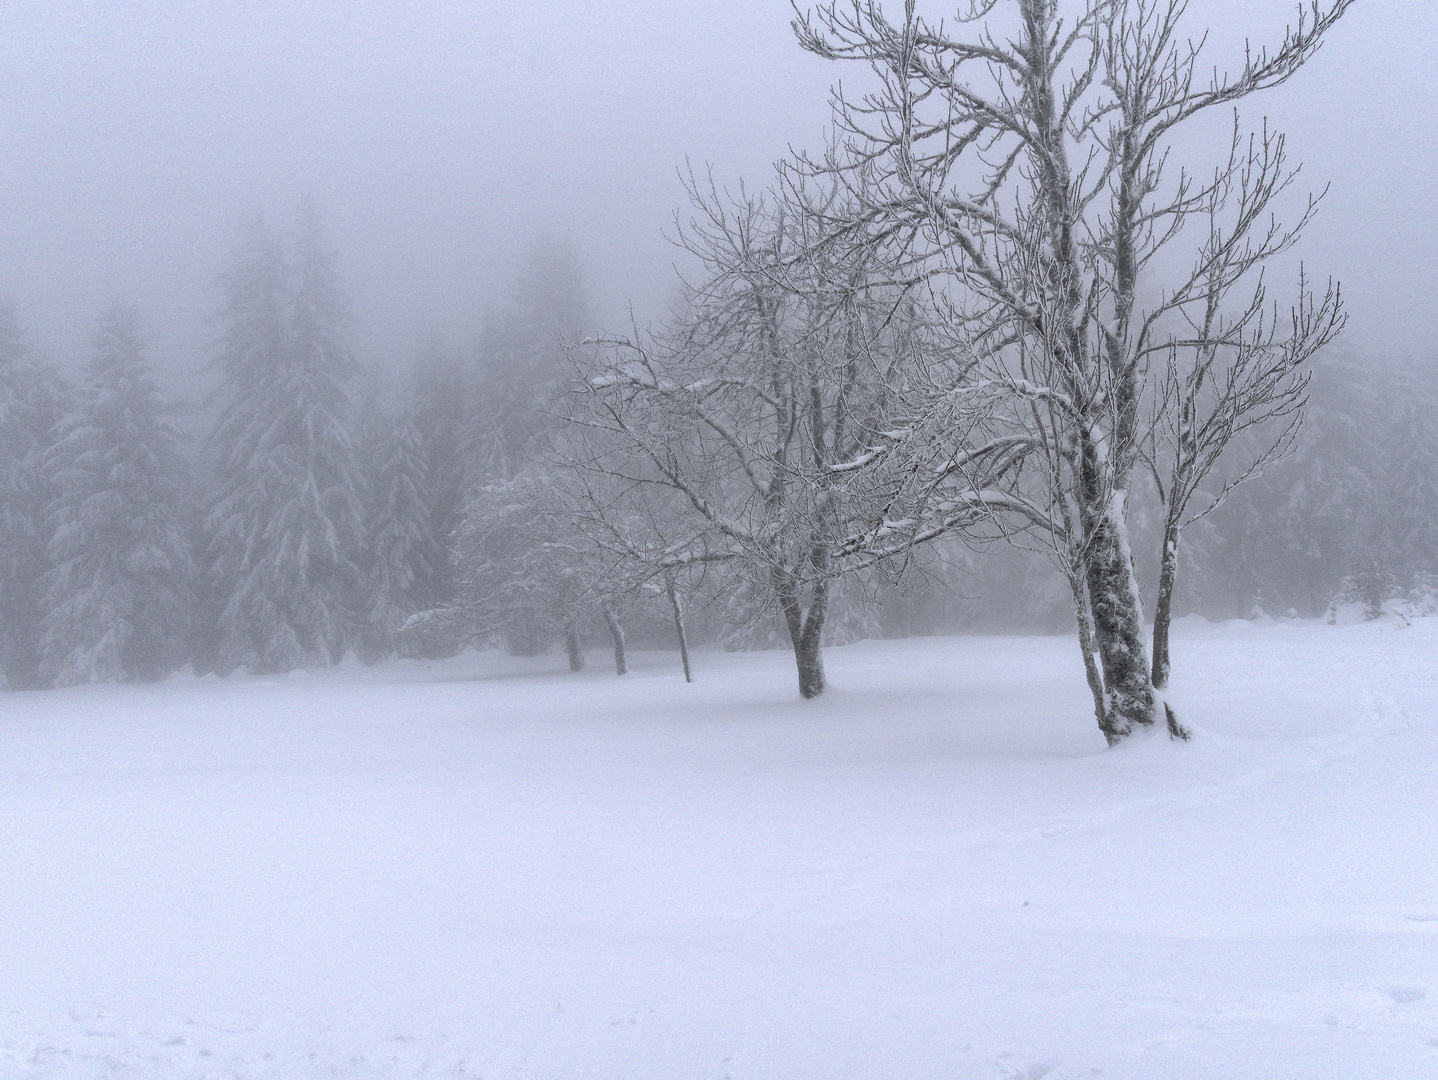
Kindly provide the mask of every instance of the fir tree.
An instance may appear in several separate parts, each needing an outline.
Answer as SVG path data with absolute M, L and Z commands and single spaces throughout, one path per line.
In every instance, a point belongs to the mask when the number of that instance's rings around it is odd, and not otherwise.
M 1438 426 L 1434 419 L 1438 412 L 1438 397 L 1428 387 L 1432 374 L 1426 379 L 1404 379 L 1398 390 L 1394 397 L 1398 412 L 1391 427 L 1384 497 L 1388 516 L 1386 560 L 1392 570 L 1401 571 L 1407 580 L 1419 574 L 1438 572 Z
M 447 354 L 432 342 L 417 359 L 409 396 L 409 408 L 422 445 L 426 465 L 427 531 L 431 548 L 428 578 L 421 590 L 428 605 L 437 606 L 451 602 L 457 596 L 458 578 L 453 551 L 473 473 L 477 472 L 472 463 L 466 433 L 473 396 L 472 371 L 456 357 Z
M 57 426 L 55 443 L 45 459 L 55 492 L 50 511 L 49 570 L 43 580 L 45 614 L 42 622 L 41 669 L 46 680 L 61 685 L 82 682 L 148 680 L 162 677 L 182 664 L 186 656 L 192 566 L 181 506 L 186 489 L 186 466 L 178 450 L 179 433 L 152 380 L 133 312 L 117 304 L 101 321 L 89 374 L 77 409 Z
M 353 411 L 347 387 L 354 366 L 343 339 L 344 314 L 333 264 L 312 209 L 301 214 L 294 271 L 290 271 L 281 248 L 260 220 L 248 227 L 240 252 L 224 277 L 226 330 L 219 358 L 225 404 L 211 440 L 217 456 L 217 492 L 206 520 L 213 554 L 213 578 L 220 605 L 216 665 L 222 672 L 243 666 L 255 671 L 288 670 L 305 664 L 337 661 L 350 641 L 360 597 L 356 555 L 361 532 L 358 466 L 349 430 Z
M 438 603 L 432 595 L 435 550 L 430 517 L 431 496 L 423 443 L 412 409 L 405 408 L 377 444 L 368 488 L 366 566 L 370 630 L 369 652 L 374 658 L 394 652 L 396 632 L 412 614 Z
M 61 412 L 64 386 L 50 369 L 34 359 L 26 345 L 12 306 L 0 303 L 0 685 L 17 690 L 39 685 L 38 660 L 40 609 L 39 580 L 44 570 L 48 531 L 45 516 L 50 494 L 43 461 L 52 429 Z
M 501 315 L 489 319 L 480 337 L 479 376 L 470 437 L 471 456 L 477 475 L 471 479 L 471 487 L 519 477 L 532 458 L 547 421 L 545 410 L 565 378 L 564 340 L 577 340 L 593 323 L 584 294 L 582 270 L 570 244 L 542 237 L 532 246 L 514 278 L 509 308 Z
M 498 640 L 514 655 L 539 655 L 560 635 L 569 636 L 572 666 L 577 646 L 577 628 L 585 610 L 595 599 L 591 589 L 594 575 L 587 573 L 585 545 L 564 513 L 562 498 L 551 479 L 530 471 L 510 481 L 487 485 L 473 492 L 456 543 L 463 574 L 460 601 L 469 621 L 468 636 L 477 641 Z

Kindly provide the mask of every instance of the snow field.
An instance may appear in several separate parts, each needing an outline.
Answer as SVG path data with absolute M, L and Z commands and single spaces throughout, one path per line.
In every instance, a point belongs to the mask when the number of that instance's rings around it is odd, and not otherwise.
M 1071 638 L 944 638 L 868 643 L 826 651 L 832 690 L 815 702 L 798 701 L 789 655 L 700 653 L 690 686 L 670 653 L 634 653 L 632 674 L 616 680 L 596 648 L 585 673 L 570 675 L 560 654 L 526 662 L 493 654 L 233 680 L 178 678 L 150 687 L 83 687 L 0 698 L 0 1077 L 313 1077 L 1078 1078 L 1390 1078 L 1438 1075 L 1438 619 L 1408 626 L 1180 622 L 1176 631 L 1173 702 L 1197 739 L 1182 747 L 1157 734 L 1105 752 Z

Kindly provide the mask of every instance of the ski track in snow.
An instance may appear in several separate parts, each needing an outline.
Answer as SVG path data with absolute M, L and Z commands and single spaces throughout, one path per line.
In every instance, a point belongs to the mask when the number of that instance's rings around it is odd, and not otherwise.
M 552 661 L 512 662 L 489 655 L 301 676 L 28 694 L 0 718 L 12 755 L 0 768 L 0 819 L 8 858 L 0 884 L 0 1079 L 79 1077 L 776 1077 L 1216 1080 L 1438 1076 L 1438 848 L 1431 782 L 1438 754 L 1438 619 L 1410 626 L 1210 625 L 1186 620 L 1176 630 L 1174 702 L 1197 736 L 1185 747 L 1156 732 L 1102 753 L 1068 639 L 932 639 L 829 650 L 832 695 L 808 706 L 794 702 L 785 655 L 699 655 L 699 684 L 683 688 L 664 654 L 640 654 L 626 683 L 583 675 L 583 710 Z

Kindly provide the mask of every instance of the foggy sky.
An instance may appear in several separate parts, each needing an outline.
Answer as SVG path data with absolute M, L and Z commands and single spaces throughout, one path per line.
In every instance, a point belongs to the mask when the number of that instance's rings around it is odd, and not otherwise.
M 14 300 L 33 343 L 63 363 L 86 357 L 95 317 L 117 295 L 138 306 L 158 361 L 171 370 L 201 371 L 219 301 L 213 284 L 241 215 L 260 206 L 283 224 L 304 194 L 318 202 L 340 252 L 361 356 L 403 362 L 429 333 L 456 348 L 470 345 L 485 307 L 502 296 L 513 261 L 537 231 L 570 236 L 586 262 L 591 298 L 607 324 L 623 320 L 629 302 L 646 318 L 672 293 L 672 251 L 661 234 L 683 198 L 675 173 L 687 157 L 762 186 L 787 146 L 821 147 L 831 82 L 858 83 L 861 72 L 803 54 L 792 41 L 786 0 L 683 4 L 653 0 L 235 2 L 97 0 L 4 4 L 0 16 L 0 292 Z M 1360 0 L 1313 62 L 1290 84 L 1243 107 L 1250 124 L 1266 115 L 1289 134 L 1291 155 L 1304 163 L 1304 189 L 1333 186 L 1299 253 L 1313 274 L 1341 278 L 1351 310 L 1349 342 L 1362 349 L 1430 354 L 1438 331 L 1434 121 L 1438 88 L 1430 53 L 1438 36 L 1438 6 L 1425 0 Z M 1246 34 L 1270 42 L 1295 9 L 1294 0 L 1192 0 L 1191 27 L 1214 27 L 1215 59 L 1232 54 Z

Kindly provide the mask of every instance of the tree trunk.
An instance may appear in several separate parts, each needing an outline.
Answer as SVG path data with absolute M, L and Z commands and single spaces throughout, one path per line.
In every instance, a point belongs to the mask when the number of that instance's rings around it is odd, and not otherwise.
M 687 644 L 687 637 L 680 603 L 678 599 L 672 574 L 666 574 L 665 578 L 667 595 L 670 600 L 686 683 L 692 683 L 692 675 Z
M 820 644 L 822 615 L 816 620 L 806 617 L 804 632 L 795 644 L 795 655 L 800 694 L 804 699 L 812 699 L 822 693 L 826 686 L 826 680 Z
M 576 624 L 571 623 L 567 626 L 565 637 L 565 643 L 568 656 L 570 670 L 575 673 L 583 670 L 585 661 Z
M 603 612 L 605 620 L 613 640 L 616 675 L 621 676 L 625 674 L 627 670 L 625 650 L 625 640 L 623 628 L 616 614 L 612 608 L 605 606 Z
M 1101 730 L 1105 728 L 1107 713 L 1102 679 L 1096 662 L 1092 615 L 1090 611 L 1085 586 L 1084 571 L 1081 566 L 1071 569 L 1067 574 L 1075 607 L 1077 629 L 1087 681 L 1093 697 L 1096 718 Z
M 1177 553 L 1180 535 L 1177 525 L 1170 523 L 1166 529 L 1160 569 L 1159 586 L 1154 619 L 1153 637 L 1152 684 L 1157 690 L 1167 687 L 1170 671 L 1169 638 L 1172 598 L 1177 566 Z
M 1135 578 L 1124 515 L 1124 490 L 1116 489 L 1104 501 L 1104 505 L 1091 515 L 1086 575 L 1096 643 L 1102 665 L 1107 711 L 1099 726 L 1111 746 L 1143 727 L 1153 724 L 1155 717 L 1155 699 L 1146 652 L 1142 607 Z
M 812 699 L 822 693 L 826 686 L 826 681 L 820 644 L 827 606 L 828 580 L 821 580 L 813 586 L 807 612 L 802 611 L 797 588 L 792 580 L 787 580 L 779 591 L 780 605 L 784 615 L 795 655 L 800 695 L 806 699 Z

